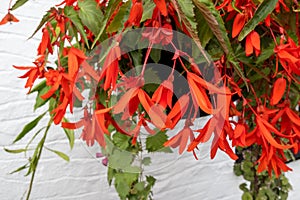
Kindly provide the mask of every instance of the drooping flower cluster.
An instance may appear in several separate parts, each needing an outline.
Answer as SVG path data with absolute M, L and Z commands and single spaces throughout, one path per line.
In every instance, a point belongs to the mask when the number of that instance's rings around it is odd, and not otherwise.
M 185 126 L 174 136 L 163 144 L 178 149 L 180 154 L 186 150 L 191 151 L 196 155 L 197 146 L 209 141 L 212 137 L 211 157 L 214 158 L 218 149 L 222 150 L 233 159 L 237 159 L 232 147 L 247 147 L 255 144 L 261 147 L 261 155 L 257 161 L 259 173 L 267 169 L 270 175 L 274 171 L 277 177 L 282 171 L 290 170 L 285 164 L 284 149 L 291 149 L 297 154 L 300 143 L 300 117 L 295 108 L 299 101 L 292 102 L 291 98 L 299 98 L 300 48 L 299 17 L 295 10 L 296 20 L 293 25 L 297 27 L 294 36 L 272 12 L 283 14 L 295 6 L 282 0 L 275 4 L 270 5 L 251 0 L 218 1 L 217 5 L 200 3 L 194 5 L 192 0 L 185 7 L 181 1 L 158 0 L 150 1 L 134 0 L 125 2 L 119 1 L 87 1 L 67 0 L 48 11 L 43 20 L 42 39 L 38 49 L 38 57 L 32 66 L 15 66 L 15 68 L 28 71 L 20 78 L 28 78 L 25 87 L 31 90 L 36 79 L 45 79 L 45 86 L 49 89 L 40 97 L 46 101 L 50 99 L 55 100 L 54 107 L 49 111 L 55 124 L 60 124 L 64 118 L 67 108 L 72 112 L 75 102 L 83 102 L 84 98 L 82 94 L 88 84 L 97 85 L 88 100 L 89 104 L 83 106 L 84 117 L 78 122 L 63 122 L 62 127 L 72 129 L 83 127 L 82 138 L 90 146 L 96 141 L 105 148 L 105 134 L 109 135 L 113 130 L 132 137 L 132 145 L 136 145 L 142 126 L 151 136 L 156 133 L 173 129 L 181 119 L 185 120 Z M 155 45 L 171 48 L 174 54 L 167 61 L 173 64 L 167 78 L 150 90 L 146 87 L 145 76 Z M 124 36 L 131 27 L 143 27 L 140 37 L 148 43 L 147 49 L 134 55 L 121 48 Z M 178 39 L 174 31 L 184 33 L 195 40 L 197 48 L 206 43 L 200 51 L 206 50 L 214 60 L 206 62 L 206 68 L 199 65 L 204 61 L 197 61 L 187 52 L 194 52 L 193 45 L 185 44 L 184 48 L 178 45 Z M 100 53 L 107 51 L 102 61 L 91 64 L 92 58 L 87 56 L 94 47 L 102 42 L 104 38 L 114 38 L 107 49 L 100 49 Z M 186 80 L 189 90 L 179 96 L 174 96 L 175 72 L 179 72 Z M 202 111 L 212 116 L 202 128 L 194 128 L 193 123 Z M 57 54 L 57 68 L 46 67 L 49 54 Z M 0 24 L 17 20 L 12 14 L 8 13 Z M 204 29 L 199 18 L 205 19 L 205 26 L 210 32 L 204 37 L 201 33 Z M 262 14 L 256 12 L 273 5 L 272 9 L 261 19 Z M 223 51 L 214 45 L 229 42 L 227 49 Z M 214 28 L 217 22 L 225 23 L 227 30 Z M 209 66 L 213 69 L 213 78 L 206 76 Z M 138 69 L 135 74 L 127 75 L 128 68 Z M 115 92 L 122 96 L 118 100 L 113 99 Z M 192 12 L 199 7 L 198 17 Z M 136 66 L 139 59 L 143 66 Z M 206 53 L 203 58 L 207 58 Z

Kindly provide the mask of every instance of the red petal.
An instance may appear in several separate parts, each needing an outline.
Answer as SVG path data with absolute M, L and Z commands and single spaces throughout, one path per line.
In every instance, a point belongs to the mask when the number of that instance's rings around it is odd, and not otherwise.
M 271 100 L 270 98 L 270 103 L 271 105 L 275 105 L 280 101 L 284 94 L 286 89 L 286 79 L 282 77 L 280 78 L 279 78 L 275 81 L 272 91 Z
M 244 14 L 242 14 L 238 13 L 235 18 L 233 23 L 232 34 L 232 38 L 235 38 L 240 32 L 244 26 L 245 22 L 246 22 L 246 18 Z
M 162 15 L 167 16 L 168 15 L 167 8 L 165 0 L 153 0 L 156 5 L 162 14 Z

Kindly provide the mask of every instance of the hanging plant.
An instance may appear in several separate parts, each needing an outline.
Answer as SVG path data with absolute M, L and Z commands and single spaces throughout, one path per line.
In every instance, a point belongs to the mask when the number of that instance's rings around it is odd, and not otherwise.
M 68 156 L 61 152 L 44 147 L 50 126 L 57 125 L 63 127 L 72 149 L 74 142 L 74 130 L 81 130 L 81 138 L 90 146 L 98 144 L 102 152 L 98 156 L 103 157 L 103 164 L 108 166 L 108 182 L 114 185 L 121 199 L 152 199 L 152 189 L 155 183 L 155 177 L 143 175 L 143 167 L 152 163 L 150 157 L 143 157 L 143 152 L 172 152 L 171 148 L 178 148 L 181 155 L 184 151 L 192 152 L 196 160 L 199 153 L 198 146 L 207 142 L 211 143 L 210 158 L 214 158 L 218 150 L 225 152 L 232 160 L 240 158 L 235 154 L 234 147 L 243 156 L 235 167 L 236 174 L 243 174 L 246 180 L 252 181 L 250 190 L 242 184 L 243 199 L 262 198 L 285 198 L 290 187 L 282 173 L 291 170 L 286 164 L 288 151 L 299 152 L 300 118 L 296 109 L 299 104 L 300 47 L 299 12 L 299 5 L 298 1 L 278 0 L 255 1 L 251 0 L 220 1 L 200 0 L 158 0 L 148 1 L 136 0 L 128 1 L 66 0 L 48 10 L 31 37 L 40 30 L 43 34 L 37 50 L 37 57 L 32 66 L 13 66 L 19 70 L 24 70 L 25 74 L 20 77 L 26 80 L 25 86 L 29 94 L 37 94 L 36 102 L 33 108 L 48 107 L 47 111 L 26 125 L 13 142 L 18 142 L 37 125 L 42 118 L 49 115 L 50 119 L 48 125 L 37 132 L 24 149 L 5 151 L 17 153 L 30 151 L 29 146 L 38 134 L 44 134 L 27 163 L 15 171 L 27 169 L 27 175 L 33 174 L 27 198 L 29 198 L 35 173 L 43 149 L 47 149 L 68 160 Z M 9 9 L 7 15 L 1 20 L 0 25 L 10 22 L 19 22 L 12 12 L 26 3 L 28 0 L 17 0 Z M 211 115 L 202 128 L 194 126 L 195 120 L 204 115 Z M 76 122 L 66 119 L 66 113 L 73 113 L 74 109 L 82 113 Z M 176 135 L 170 136 L 169 131 L 177 127 L 180 121 L 184 121 L 185 126 L 179 127 Z M 49 56 L 57 59 L 50 63 Z M 282 187 L 276 192 L 275 187 Z

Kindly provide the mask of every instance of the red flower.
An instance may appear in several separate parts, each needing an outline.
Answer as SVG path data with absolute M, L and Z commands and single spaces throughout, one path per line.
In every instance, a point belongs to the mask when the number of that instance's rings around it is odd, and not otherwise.
M 0 22 L 0 25 L 3 25 L 9 22 L 19 22 L 19 21 L 14 15 L 9 12 L 8 12 Z
M 153 101 L 161 106 L 165 109 L 167 106 L 168 104 L 169 108 L 172 108 L 173 87 L 174 76 L 172 75 L 170 75 L 167 80 L 163 81 L 163 83 L 157 88 L 152 97 L 152 101 Z
M 189 138 L 191 142 L 192 141 L 194 140 L 194 136 L 193 132 L 190 127 L 192 124 L 190 120 L 186 120 L 184 128 L 178 133 L 166 142 L 165 141 L 164 146 L 168 147 L 169 146 L 171 146 L 173 148 L 175 148 L 179 146 L 179 154 L 182 154 L 185 149 L 187 145 L 188 140 Z
M 141 1 L 133 0 L 133 4 L 130 11 L 129 18 L 126 22 L 125 21 L 124 28 L 125 28 L 129 26 L 139 26 L 143 13 L 143 5 Z
M 42 30 L 43 34 L 41 42 L 38 48 L 38 55 L 42 55 L 45 54 L 46 49 L 48 49 L 49 53 L 53 54 L 53 50 L 52 45 L 50 40 L 50 36 L 47 28 L 43 28 Z
M 188 72 L 187 74 L 187 78 L 188 82 L 191 92 L 194 103 L 195 104 L 200 107 L 203 111 L 209 114 L 213 113 L 212 112 L 212 105 L 206 93 L 207 86 L 205 81 L 203 79 L 196 75 L 192 73 Z
M 121 55 L 121 51 L 119 46 L 114 46 L 109 52 L 105 60 L 102 70 L 101 69 L 100 80 L 102 80 L 105 76 L 104 87 L 103 85 L 104 90 L 113 89 L 115 89 L 118 76 L 119 72 L 119 67 L 118 60 L 120 59 Z
M 26 84 L 25 83 L 25 88 L 28 88 L 29 86 L 29 93 L 34 83 L 37 78 L 42 78 L 44 75 L 44 71 L 45 63 L 44 56 L 41 56 L 34 61 L 36 62 L 32 62 L 37 66 L 12 66 L 15 68 L 21 70 L 28 70 L 24 75 L 19 77 L 20 78 L 28 78 Z

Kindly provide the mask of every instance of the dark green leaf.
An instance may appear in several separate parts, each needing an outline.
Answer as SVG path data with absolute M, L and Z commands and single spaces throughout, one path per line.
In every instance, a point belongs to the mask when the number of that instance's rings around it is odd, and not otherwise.
M 94 35 L 98 35 L 101 28 L 101 26 L 103 22 L 103 14 L 96 2 L 95 0 L 79 0 L 78 2 L 78 6 L 80 9 L 78 14 L 84 26 L 88 27 L 89 31 L 90 29 Z
M 89 44 L 86 33 L 85 33 L 83 24 L 82 23 L 79 17 L 77 12 L 76 12 L 72 6 L 65 6 L 64 9 L 64 13 L 66 17 L 68 17 L 75 26 L 76 28 L 79 32 L 83 38 L 88 48 L 89 48 Z
M 5 151 L 9 153 L 15 153 L 16 154 L 21 153 L 27 151 L 27 149 L 17 149 L 13 150 L 5 148 L 4 149 Z
M 150 56 L 152 60 L 156 63 L 160 63 L 159 62 L 161 58 L 161 49 L 153 47 L 150 53 Z
M 129 14 L 130 7 L 131 3 L 131 1 L 128 1 L 124 3 L 123 4 L 120 8 L 120 9 L 116 15 L 110 23 L 110 24 L 107 28 L 107 32 L 110 33 L 116 32 L 121 29 L 123 28 L 123 24 L 124 24 L 126 19 Z
M 264 49 L 262 49 L 260 56 L 257 58 L 256 63 L 257 64 L 259 64 L 270 58 L 274 53 L 275 44 L 273 43 L 272 43 L 269 45 L 270 46 Z
M 50 16 L 50 12 L 48 12 L 43 16 L 43 17 L 40 22 L 39 24 L 33 33 L 28 39 L 31 39 L 43 26 L 48 20 L 49 22 Z M 55 9 L 55 8 L 51 8 L 51 9 L 50 11 L 53 9 Z
M 46 113 L 46 112 L 42 114 L 26 125 L 25 125 L 23 129 L 16 138 L 13 142 L 14 143 L 18 141 L 24 137 L 27 133 L 33 129 L 44 116 Z
M 213 2 L 205 0 L 193 0 L 196 6 L 202 14 L 211 30 L 218 40 L 223 50 L 226 54 L 233 54 L 233 52 L 230 41 L 228 37 L 227 30 L 224 24 L 224 22 L 220 14 L 216 9 L 213 3 Z
M 152 186 L 155 184 L 156 180 L 153 176 L 146 176 L 146 179 L 148 183 Z
M 13 6 L 12 6 L 10 10 L 14 10 L 24 5 L 28 0 L 17 0 Z
M 244 27 L 240 33 L 238 37 L 238 40 L 241 41 L 252 31 L 254 30 L 257 25 L 261 22 L 274 10 L 278 0 L 264 0 L 257 9 L 252 18 L 246 23 Z
M 74 130 L 63 128 L 66 135 L 68 139 L 71 150 L 72 149 L 74 145 L 75 138 L 74 134 Z M 70 122 L 65 118 L 63 118 L 63 122 Z
M 161 131 L 156 134 L 152 136 L 148 136 L 146 139 L 146 148 L 148 151 L 149 152 L 154 152 L 162 150 L 164 147 L 163 143 L 164 144 L 168 139 L 168 137 L 165 132 L 166 131 Z
M 209 27 L 208 24 L 201 13 L 198 9 L 195 9 L 195 16 L 197 24 L 197 28 L 198 36 L 200 40 L 203 47 L 205 48 L 205 47 L 210 40 L 212 39 L 213 35 L 213 33 Z
M 45 148 L 48 150 L 56 154 L 63 159 L 68 162 L 70 161 L 69 156 L 68 156 L 64 153 L 59 151 L 48 148 Z
M 249 188 L 248 190 L 247 185 L 246 183 L 241 183 L 243 184 L 240 184 L 239 188 L 244 192 L 249 192 Z

